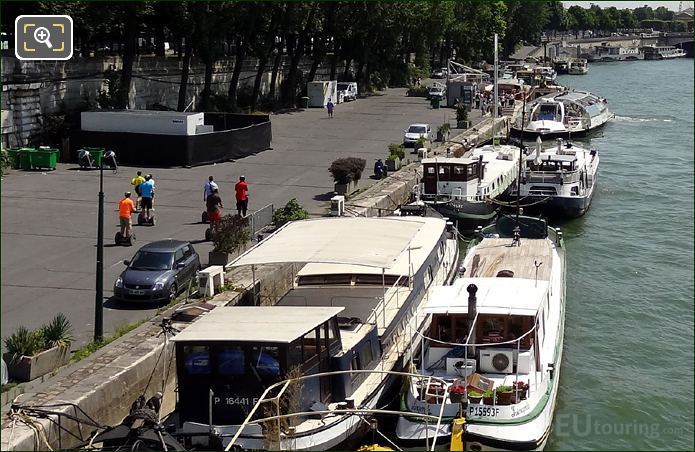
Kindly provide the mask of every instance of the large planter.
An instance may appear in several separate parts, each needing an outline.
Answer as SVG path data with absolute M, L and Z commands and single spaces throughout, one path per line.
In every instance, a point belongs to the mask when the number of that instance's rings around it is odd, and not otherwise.
M 450 394 L 449 392 L 449 397 L 450 401 L 452 404 L 461 403 L 463 399 L 463 394 L 460 394 L 451 392 Z
M 357 190 L 358 181 L 351 181 L 350 183 L 344 184 L 335 183 L 334 187 L 334 191 L 337 195 L 341 195 L 348 196 Z
M 69 350 L 69 346 L 57 346 L 30 357 L 24 356 L 14 359 L 11 354 L 5 353 L 3 357 L 7 364 L 9 376 L 12 379 L 25 382 L 30 381 L 49 373 L 54 370 L 68 363 L 70 357 Z
M 209 265 L 215 265 L 226 266 L 229 262 L 229 254 L 224 252 L 214 251 L 209 251 Z
M 388 159 L 385 161 L 386 165 L 388 171 L 393 172 L 399 170 L 401 166 L 401 162 L 399 158 L 397 158 L 394 160 Z
M 510 405 L 512 401 L 512 396 L 515 394 L 511 391 L 507 391 L 509 392 L 498 392 L 497 395 L 498 400 L 497 403 L 499 405 Z

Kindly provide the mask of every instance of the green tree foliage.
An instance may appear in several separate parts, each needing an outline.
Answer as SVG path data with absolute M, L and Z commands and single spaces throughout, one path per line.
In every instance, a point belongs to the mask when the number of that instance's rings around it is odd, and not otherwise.
M 296 198 L 292 198 L 285 206 L 274 211 L 272 220 L 274 226 L 279 227 L 291 221 L 295 221 L 307 219 L 309 216 L 308 212 L 299 204 Z

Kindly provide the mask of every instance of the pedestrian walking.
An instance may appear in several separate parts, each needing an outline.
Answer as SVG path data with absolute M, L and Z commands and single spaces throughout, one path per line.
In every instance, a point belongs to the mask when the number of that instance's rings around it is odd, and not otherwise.
M 328 113 L 329 118 L 332 118 L 333 116 L 334 104 L 330 98 L 329 99 L 327 105 L 326 105 Z
M 235 186 L 236 198 L 237 210 L 239 216 L 245 217 L 247 213 L 248 201 L 248 185 L 245 180 L 245 176 L 241 175 L 239 179 Z

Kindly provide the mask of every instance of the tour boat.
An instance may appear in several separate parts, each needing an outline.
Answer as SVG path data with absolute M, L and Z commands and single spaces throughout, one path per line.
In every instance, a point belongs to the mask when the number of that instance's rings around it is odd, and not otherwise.
M 396 430 L 399 444 L 433 450 L 433 445 L 443 446 L 449 443 L 456 418 L 464 418 L 463 442 L 466 450 L 542 450 L 550 432 L 558 392 L 563 343 L 565 310 L 565 256 L 562 232 L 548 227 L 545 220 L 526 216 L 501 216 L 495 225 L 482 229 L 470 246 L 463 263 L 464 274 L 450 286 L 435 288 L 424 307 L 431 320 L 420 337 L 421 358 L 416 365 L 420 376 L 409 379 L 402 392 L 401 411 Z M 424 421 L 411 413 L 441 415 L 441 422 Z
M 422 201 L 433 207 L 443 215 L 452 219 L 468 222 L 486 222 L 494 218 L 499 208 L 495 200 L 507 192 L 516 179 L 518 172 L 516 168 L 520 152 L 518 147 L 510 145 L 487 145 L 474 149 L 466 157 L 438 157 L 422 159 L 423 175 L 419 190 Z
M 589 149 L 562 139 L 557 139 L 557 146 L 543 150 L 541 139 L 537 137 L 535 154 L 526 156 L 520 179 L 510 192 L 510 198 L 517 198 L 517 184 L 519 188 L 519 199 L 526 213 L 541 213 L 550 217 L 575 218 L 584 214 L 590 206 L 597 182 L 599 159 L 598 150 Z
M 586 75 L 589 71 L 588 64 L 586 59 L 571 59 L 568 64 L 567 74 L 572 75 Z
M 455 230 L 444 218 L 405 216 L 316 219 L 288 223 L 236 259 L 230 267 L 250 267 L 254 276 L 256 266 L 270 264 L 292 264 L 294 279 L 287 292 L 273 306 L 260 306 L 259 292 L 276 291 L 285 286 L 278 282 L 254 290 L 253 306 L 216 308 L 175 337 L 178 384 L 177 426 L 179 435 L 191 437 L 191 447 L 237 448 L 259 450 L 320 450 L 349 445 L 368 423 L 351 409 L 369 410 L 377 407 L 380 399 L 399 378 L 389 373 L 399 371 L 411 359 L 405 352 L 426 319 L 421 310 L 432 286 L 449 284 L 457 272 L 458 244 Z
M 608 103 L 606 99 L 584 91 L 569 91 L 558 94 L 553 94 L 541 97 L 528 104 L 526 108 L 526 112 L 523 116 L 525 122 L 522 127 L 522 116 L 518 116 L 512 127 L 512 131 L 519 135 L 522 131 L 530 136 L 555 137 L 583 136 L 601 127 L 615 116 L 608 109 Z
M 589 62 L 605 62 L 624 61 L 643 60 L 645 59 L 645 55 L 640 47 L 636 45 L 628 46 L 616 46 L 608 45 L 604 43 L 604 44 L 594 47 L 594 51 L 588 55 Z
M 647 46 L 642 48 L 644 52 L 646 60 L 659 60 L 668 59 L 679 58 L 687 56 L 687 53 L 681 48 L 677 48 L 673 46 Z

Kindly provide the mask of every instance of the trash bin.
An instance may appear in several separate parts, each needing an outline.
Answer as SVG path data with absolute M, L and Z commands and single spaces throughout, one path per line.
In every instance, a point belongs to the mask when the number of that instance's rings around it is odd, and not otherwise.
M 105 148 L 89 147 L 84 147 L 83 149 L 87 150 L 90 154 L 94 163 L 94 166 L 98 169 L 101 165 L 102 160 L 105 152 Z
M 439 109 L 440 107 L 440 99 L 438 98 L 432 98 L 431 100 L 431 104 L 433 109 Z
M 18 149 L 9 149 L 8 151 L 7 149 L 8 156 L 11 164 L 11 168 L 15 169 L 19 169 L 20 167 L 20 150 Z
M 309 104 L 310 98 L 305 96 L 306 97 L 301 97 L 302 107 L 305 108 L 309 108 Z
M 39 149 L 34 151 L 31 155 L 31 166 L 34 168 L 40 168 L 54 170 L 56 169 L 59 151 L 55 148 L 44 147 L 40 147 Z
M 33 148 L 20 148 L 19 151 L 19 167 L 24 170 L 30 170 L 32 167 L 32 160 L 31 155 L 37 151 Z

